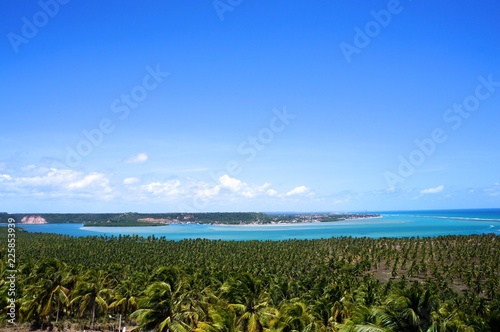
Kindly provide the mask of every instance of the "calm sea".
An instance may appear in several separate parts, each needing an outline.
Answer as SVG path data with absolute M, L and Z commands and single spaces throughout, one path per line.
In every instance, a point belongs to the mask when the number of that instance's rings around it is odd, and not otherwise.
M 53 224 L 31 225 L 17 225 L 30 232 L 56 233 L 74 236 L 127 235 L 136 234 L 140 236 L 146 236 L 165 237 L 170 240 L 177 240 L 198 238 L 228 240 L 275 240 L 298 239 L 314 239 L 345 236 L 378 238 L 383 237 L 405 237 L 451 235 L 462 235 L 492 233 L 500 235 L 500 209 L 475 209 L 473 210 L 449 210 L 376 212 L 383 216 L 379 218 L 353 220 L 338 222 L 299 224 L 273 225 L 245 225 L 231 226 L 201 225 L 193 224 L 150 227 L 82 227 L 82 224 Z

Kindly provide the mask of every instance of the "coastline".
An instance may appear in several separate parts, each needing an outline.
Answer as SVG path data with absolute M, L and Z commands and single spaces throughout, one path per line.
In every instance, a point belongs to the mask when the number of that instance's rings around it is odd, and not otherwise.
M 263 223 L 259 223 L 237 224 L 219 224 L 221 223 L 213 224 L 206 224 L 204 225 L 217 226 L 247 226 L 251 227 L 258 226 L 288 226 L 299 225 L 322 224 L 326 225 L 330 224 L 339 223 L 353 221 L 361 220 L 376 219 L 380 219 L 384 217 L 382 214 L 377 216 L 363 217 L 357 218 L 343 219 L 328 221 L 312 221 L 290 222 L 285 222 Z
M 278 241 L 294 239 L 299 240 L 308 240 L 324 238 L 347 237 L 361 237 L 376 238 L 387 237 L 391 238 L 424 237 L 433 237 L 449 235 L 493 234 L 500 235 L 500 224 L 489 221 L 465 220 L 450 220 L 434 218 L 421 218 L 390 216 L 385 215 L 379 218 L 348 220 L 333 222 L 262 224 L 242 225 L 196 224 L 172 224 L 167 227 L 85 227 L 81 224 L 54 224 L 32 225 L 17 225 L 24 230 L 31 233 L 44 233 L 68 235 L 73 237 L 104 236 L 135 236 L 146 237 L 150 236 L 164 237 L 168 240 L 177 241 L 192 239 L 201 239 L 231 241 L 269 240 Z
M 215 225 L 226 226 L 249 225 L 283 225 L 300 224 L 325 223 L 365 219 L 381 218 L 382 214 L 366 213 L 294 213 L 274 214 L 250 212 L 245 212 L 241 213 L 199 213 L 185 214 L 175 213 L 160 215 L 162 214 L 149 214 L 128 213 L 112 215 L 110 214 L 62 214 L 55 217 L 52 215 L 48 215 L 49 221 L 40 215 L 29 215 L 28 217 L 22 214 L 11 215 L 18 218 L 18 225 L 52 224 L 63 224 L 82 223 L 84 227 L 143 227 L 192 224 L 201 225 Z M 150 217 L 143 217 L 148 214 Z M 52 216 L 52 222 L 50 216 Z

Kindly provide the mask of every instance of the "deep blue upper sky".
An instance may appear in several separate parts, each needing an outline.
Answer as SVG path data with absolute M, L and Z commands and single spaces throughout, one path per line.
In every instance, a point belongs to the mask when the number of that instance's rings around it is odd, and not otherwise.
M 446 3 L 426 1 L 228 1 L 112 1 L 24 0 L 5 3 L 1 16 L 2 129 L 0 133 L 0 210 L 11 212 L 188 211 L 336 211 L 500 207 L 500 130 L 500 2 L 493 0 Z

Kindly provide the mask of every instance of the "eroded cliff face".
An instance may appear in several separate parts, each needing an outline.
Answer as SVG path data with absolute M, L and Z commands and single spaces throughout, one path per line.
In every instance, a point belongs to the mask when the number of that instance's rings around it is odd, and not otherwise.
M 43 224 L 47 223 L 46 219 L 40 216 L 36 215 L 32 215 L 28 216 L 24 216 L 21 220 L 20 223 L 29 224 Z

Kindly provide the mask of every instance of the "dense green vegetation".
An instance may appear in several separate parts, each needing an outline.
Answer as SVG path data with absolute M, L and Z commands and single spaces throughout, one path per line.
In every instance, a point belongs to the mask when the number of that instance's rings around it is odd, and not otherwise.
M 500 237 L 493 235 L 451 236 L 431 238 L 335 238 L 322 240 L 254 241 L 247 242 L 199 240 L 169 241 L 164 238 L 128 236 L 112 237 L 73 237 L 49 234 L 33 234 L 16 232 L 17 266 L 16 304 L 18 309 L 17 320 L 29 325 L 52 324 L 62 329 L 71 322 L 83 329 L 116 327 L 116 318 L 121 314 L 125 323 L 143 331 L 377 331 L 496 331 L 500 325 Z M 0 267 L 4 276 L 7 269 L 7 228 L 0 227 Z M 1 282 L 1 308 L 6 308 L 8 283 L 4 277 Z M 1 317 L 7 325 L 5 313 Z

